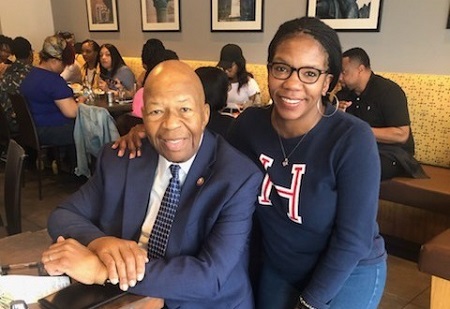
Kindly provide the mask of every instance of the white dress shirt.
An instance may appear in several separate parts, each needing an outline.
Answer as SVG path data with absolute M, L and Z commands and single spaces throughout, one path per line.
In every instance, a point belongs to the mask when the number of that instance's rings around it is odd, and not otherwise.
M 187 176 L 189 170 L 196 156 L 194 156 L 186 162 L 180 163 L 174 163 L 170 162 L 162 156 L 160 154 L 156 171 L 152 189 L 151 192 L 146 217 L 141 229 L 141 235 L 139 241 L 139 246 L 143 248 L 147 248 L 149 238 L 159 210 L 161 203 L 163 197 L 170 180 L 172 176 L 169 167 L 172 164 L 178 164 L 180 167 L 179 174 L 180 186 L 182 187 Z

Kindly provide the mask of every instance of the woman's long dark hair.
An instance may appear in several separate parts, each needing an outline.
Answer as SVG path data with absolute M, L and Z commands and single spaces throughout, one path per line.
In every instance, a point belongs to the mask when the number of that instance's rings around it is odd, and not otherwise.
M 219 111 L 225 107 L 227 103 L 227 98 L 229 82 L 228 77 L 224 71 L 217 67 L 198 67 L 195 71 L 199 77 L 202 83 L 205 94 L 206 101 L 210 106 L 212 111 Z
M 242 58 L 242 59 L 234 61 L 236 64 L 238 68 L 237 72 L 238 88 L 237 92 L 239 93 L 239 92 L 241 88 L 242 87 L 248 83 L 249 79 L 249 78 L 253 78 L 253 75 L 249 72 L 247 71 L 246 66 L 246 62 L 245 58 Z
M 123 59 L 118 50 L 114 45 L 110 44 L 106 43 L 108 44 L 104 44 L 100 47 L 100 51 L 104 46 L 110 52 L 112 65 L 111 63 L 111 69 L 109 72 L 107 69 L 100 65 L 100 72 L 102 77 L 111 78 L 115 75 L 120 67 L 126 65 Z
M 173 51 L 168 49 L 163 49 L 165 50 L 159 50 L 154 53 L 152 59 L 146 65 L 147 68 L 144 77 L 143 84 L 146 80 L 149 74 L 154 67 L 160 63 L 167 60 L 179 60 L 179 58 L 177 54 Z

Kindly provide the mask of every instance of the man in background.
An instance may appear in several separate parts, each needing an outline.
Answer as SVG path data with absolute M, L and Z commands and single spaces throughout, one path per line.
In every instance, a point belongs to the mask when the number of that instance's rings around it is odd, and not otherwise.
M 383 180 L 392 178 L 396 176 L 426 177 L 420 165 L 414 158 L 414 141 L 411 129 L 406 95 L 399 85 L 392 81 L 374 73 L 371 69 L 369 56 L 362 48 L 356 47 L 343 52 L 342 72 L 340 81 L 343 88 L 337 94 L 340 101 L 339 108 L 369 123 L 377 140 L 380 156 L 382 169 L 381 178 Z

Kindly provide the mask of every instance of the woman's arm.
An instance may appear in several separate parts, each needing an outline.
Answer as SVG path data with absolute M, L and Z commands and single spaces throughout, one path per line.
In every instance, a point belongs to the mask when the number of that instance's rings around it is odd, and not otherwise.
M 255 79 L 251 78 L 249 78 L 249 81 L 247 85 L 248 87 L 248 91 L 250 95 L 249 96 L 249 105 L 259 105 L 261 104 L 260 89 Z
M 69 97 L 67 98 L 62 99 L 58 100 L 55 100 L 55 103 L 61 111 L 63 115 L 69 118 L 76 118 L 78 108 L 78 104 L 77 103 L 73 97 Z
M 134 74 L 130 69 L 130 68 L 126 66 L 121 66 L 118 70 L 114 77 L 114 80 L 119 80 L 121 85 L 125 88 L 126 91 L 132 93 L 131 98 L 134 93 L 134 85 L 136 81 Z M 119 87 L 119 85 L 116 86 Z

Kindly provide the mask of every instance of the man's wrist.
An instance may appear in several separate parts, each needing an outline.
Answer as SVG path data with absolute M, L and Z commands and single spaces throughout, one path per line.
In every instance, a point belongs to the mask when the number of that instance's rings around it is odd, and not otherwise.
M 110 281 L 108 277 L 108 273 L 106 267 L 107 266 L 103 266 L 101 270 L 99 271 L 97 276 L 96 277 L 95 284 L 102 285 L 106 285 L 104 284 L 110 283 Z

